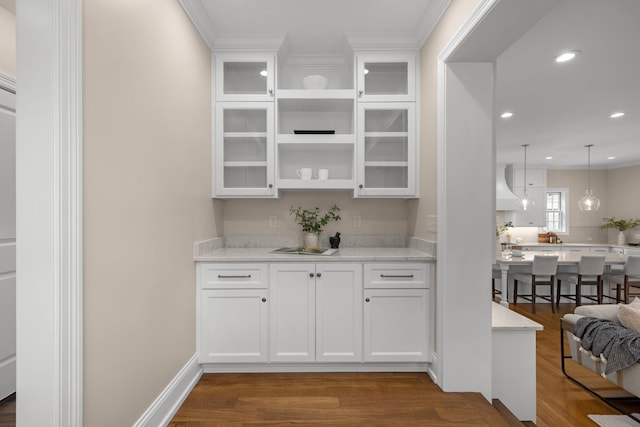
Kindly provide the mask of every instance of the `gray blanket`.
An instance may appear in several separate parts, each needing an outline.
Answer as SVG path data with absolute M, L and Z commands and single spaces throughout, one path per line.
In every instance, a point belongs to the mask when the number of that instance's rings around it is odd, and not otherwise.
M 632 365 L 640 360 L 640 333 L 631 330 L 609 320 L 601 319 L 590 317 L 583 317 L 577 320 L 574 330 L 574 335 L 580 339 L 582 348 L 590 352 L 595 356 L 604 358 L 605 362 L 604 374 L 606 375 L 625 368 Z

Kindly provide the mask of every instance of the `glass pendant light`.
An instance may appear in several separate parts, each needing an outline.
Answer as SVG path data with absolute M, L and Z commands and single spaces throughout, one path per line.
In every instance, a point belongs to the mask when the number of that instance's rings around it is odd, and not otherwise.
M 529 199 L 527 195 L 527 148 L 530 144 L 523 144 L 522 146 L 524 149 L 524 164 L 523 187 L 523 196 L 518 202 L 518 208 L 525 211 L 530 207 L 534 205 L 535 202 Z
M 587 189 L 584 196 L 578 201 L 578 205 L 580 210 L 587 211 L 598 211 L 600 204 L 600 199 L 595 196 L 592 191 L 590 185 L 590 150 L 593 144 L 585 145 L 588 150 L 588 184 Z

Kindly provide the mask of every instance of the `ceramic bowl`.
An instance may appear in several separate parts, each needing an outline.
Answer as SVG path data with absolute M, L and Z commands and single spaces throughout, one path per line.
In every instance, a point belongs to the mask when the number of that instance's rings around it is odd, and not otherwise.
M 328 83 L 328 79 L 324 76 L 320 75 L 310 75 L 303 78 L 303 87 L 306 89 L 325 89 Z

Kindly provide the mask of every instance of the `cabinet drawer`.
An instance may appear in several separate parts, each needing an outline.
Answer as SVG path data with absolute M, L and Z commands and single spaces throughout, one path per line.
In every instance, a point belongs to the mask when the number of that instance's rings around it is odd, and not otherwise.
M 268 264 L 231 264 L 203 263 L 199 265 L 198 278 L 201 289 L 244 289 L 267 288 L 268 280 Z
M 374 264 L 364 264 L 364 287 L 369 289 L 374 288 L 382 289 L 387 288 L 430 288 L 430 267 L 428 264 L 408 263 L 376 263 Z

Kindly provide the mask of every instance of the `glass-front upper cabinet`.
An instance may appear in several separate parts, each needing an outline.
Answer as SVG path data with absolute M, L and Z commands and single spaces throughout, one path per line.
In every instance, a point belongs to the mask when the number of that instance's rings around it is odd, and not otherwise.
M 274 101 L 275 79 L 274 54 L 228 53 L 220 53 L 215 55 L 215 88 L 217 101 Z
M 363 54 L 357 56 L 357 94 L 359 102 L 401 102 L 406 101 L 411 102 L 415 101 L 415 54 Z
M 273 130 L 274 116 L 274 104 L 265 102 L 226 102 L 216 104 L 215 150 L 214 155 L 215 167 L 214 186 L 215 192 L 214 197 L 276 197 L 276 191 L 274 181 L 274 134 Z
M 355 196 L 414 197 L 416 192 L 416 142 L 415 103 L 361 103 L 358 108 L 358 135 L 357 139 L 358 171 L 358 186 Z

